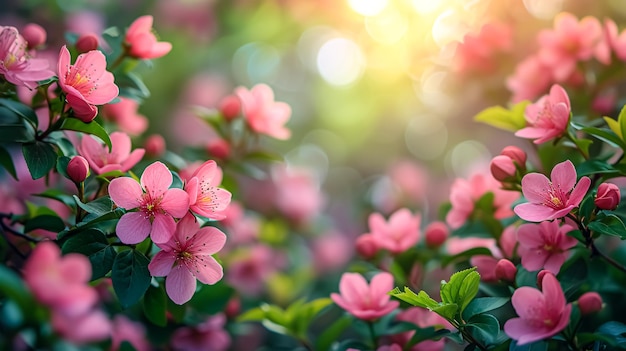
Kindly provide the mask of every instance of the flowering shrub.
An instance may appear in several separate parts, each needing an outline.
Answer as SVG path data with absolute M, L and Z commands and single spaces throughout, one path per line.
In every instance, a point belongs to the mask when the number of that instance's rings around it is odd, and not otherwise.
M 509 132 L 507 141 L 518 140 L 468 175 L 450 179 L 445 199 L 438 199 L 438 211 L 428 210 L 427 194 L 438 192 L 422 168 L 409 162 L 395 164 L 385 179 L 363 192 L 374 194 L 371 204 L 336 203 L 332 192 L 324 193 L 318 170 L 291 163 L 273 148 L 296 133 L 290 129 L 291 115 L 298 112 L 266 83 L 234 87 L 205 106 L 196 86 L 184 94 L 194 121 L 184 125 L 187 139 L 196 133 L 191 123 L 199 123 L 201 144 L 170 148 L 159 133 L 143 137 L 151 120 L 138 111 L 151 92 L 142 79 L 142 68 L 164 69 L 158 62 L 176 51 L 174 45 L 155 36 L 153 16 L 137 17 L 126 30 L 111 28 L 96 34 L 87 32 L 69 36 L 55 49 L 56 71 L 41 57 L 48 33 L 35 23 L 20 31 L 12 26 L 0 26 L 0 213 L 0 344 L 3 349 L 217 350 L 284 349 L 329 350 L 602 350 L 626 348 L 626 320 L 622 301 L 626 272 L 622 241 L 626 238 L 625 214 L 620 191 L 626 171 L 626 112 L 617 99 L 603 99 L 619 87 L 613 73 L 626 59 L 624 37 L 615 23 L 563 12 L 555 17 L 553 28 L 537 32 L 537 51 L 519 59 L 499 81 L 510 89 L 510 105 L 485 108 L 474 120 Z M 452 66 L 467 85 L 477 76 L 505 72 L 499 65 L 512 55 L 514 28 L 493 21 L 458 45 Z M 349 206 L 365 208 L 355 226 L 343 226 L 324 214 L 326 207 L 346 218 Z M 341 232 L 346 228 L 360 228 L 349 236 Z

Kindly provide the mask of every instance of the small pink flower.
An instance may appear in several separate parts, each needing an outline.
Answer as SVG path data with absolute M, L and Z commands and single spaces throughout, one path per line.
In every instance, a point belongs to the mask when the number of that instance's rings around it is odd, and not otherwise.
M 414 324 L 421 328 L 435 327 L 440 328 L 454 329 L 454 327 L 445 319 L 436 313 L 420 307 L 411 307 L 397 314 L 396 320 L 409 322 Z M 445 339 L 435 341 L 428 340 L 421 342 L 407 350 L 414 351 L 422 351 L 426 350 L 431 351 L 442 351 L 445 347 Z M 415 333 L 414 331 L 411 331 L 393 335 L 390 338 L 392 342 L 402 345 L 406 345 L 411 339 Z
M 28 23 L 22 30 L 22 35 L 27 42 L 29 50 L 35 49 L 45 44 L 47 37 L 47 33 L 45 29 L 41 25 L 34 23 Z
M 216 351 L 226 351 L 230 347 L 231 341 L 230 335 L 224 328 L 226 321 L 224 314 L 219 314 L 209 318 L 204 322 L 194 327 L 183 327 L 176 329 L 171 338 L 170 342 L 174 351 L 197 351 L 201 350 Z
M 515 135 L 522 138 L 533 139 L 535 144 L 540 144 L 562 136 L 566 131 L 569 121 L 571 111 L 569 98 L 566 91 L 559 85 L 554 84 L 550 90 L 549 95 L 545 95 L 536 102 L 527 106 L 525 112 L 525 116 L 528 126 L 516 132 Z
M 356 317 L 363 320 L 372 321 L 388 314 L 399 306 L 399 301 L 390 301 L 390 295 L 387 293 L 393 289 L 393 277 L 390 273 L 384 272 L 380 272 L 373 277 L 369 286 L 364 277 L 357 273 L 343 273 L 339 286 L 340 294 L 332 293 L 331 298 L 336 304 Z
M 387 222 L 382 215 L 378 213 L 372 213 L 369 217 L 369 225 L 370 233 L 377 242 L 379 247 L 389 250 L 392 254 L 399 254 L 416 245 L 420 238 L 420 219 L 419 215 L 414 216 L 408 209 L 404 208 L 397 211 L 391 215 Z
M 557 274 L 565 261 L 569 254 L 568 250 L 578 244 L 576 239 L 566 235 L 575 228 L 567 224 L 560 226 L 557 221 L 545 221 L 538 224 L 532 223 L 523 224 L 519 228 L 517 233 L 519 244 L 519 253 L 521 257 L 523 267 L 530 271 L 535 271 L 544 268 L 555 274 Z
M 80 35 L 76 41 L 75 46 L 79 53 L 85 53 L 93 50 L 97 50 L 99 46 L 99 37 L 92 33 L 85 33 Z
M 193 214 L 188 213 L 185 217 L 180 220 L 172 237 L 165 243 L 156 243 L 162 250 L 154 256 L 148 267 L 152 276 L 166 276 L 165 286 L 168 296 L 177 304 L 183 304 L 190 300 L 196 289 L 196 279 L 205 284 L 214 284 L 223 278 L 223 270 L 221 265 L 211 256 L 222 249 L 226 241 L 226 235 L 215 227 L 209 226 L 201 228 L 199 223 Z
M 554 274 L 549 273 L 544 276 L 542 287 L 543 292 L 531 287 L 520 287 L 513 293 L 512 300 L 513 306 L 520 318 L 513 318 L 507 321 L 504 326 L 504 330 L 507 335 L 513 339 L 517 340 L 517 345 L 522 345 L 552 337 L 561 331 L 568 325 L 572 307 L 572 305 L 567 303 L 562 289 Z
M 527 221 L 536 222 L 540 222 L 564 217 L 573 209 L 579 205 L 590 186 L 591 180 L 587 177 L 582 177 L 576 185 L 576 180 L 577 176 L 575 168 L 571 161 L 568 160 L 556 165 L 551 172 L 551 181 L 545 175 L 538 173 L 530 173 L 524 176 L 521 184 L 524 197 L 531 202 L 518 205 L 514 208 L 515 213 L 521 218 Z
M 274 102 L 274 94 L 271 88 L 264 84 L 259 84 L 249 90 L 244 87 L 239 87 L 235 89 L 235 94 L 241 101 L 242 111 L 247 124 L 251 130 L 257 133 L 267 135 L 277 139 L 288 139 L 292 133 L 287 129 L 283 125 L 289 120 L 291 113 L 291 109 L 289 105 L 283 102 Z
M 272 176 L 273 186 L 275 190 L 274 201 L 277 210 L 293 223 L 297 225 L 308 222 L 320 213 L 325 201 L 324 195 L 320 190 L 319 182 L 316 178 L 311 169 L 301 168 L 276 166 L 272 170 Z
M 169 188 L 173 181 L 173 177 L 168 168 L 161 162 L 156 162 L 146 167 L 139 183 L 131 177 L 121 177 L 112 180 L 108 188 L 111 199 L 118 206 L 128 210 L 137 209 L 139 211 L 128 212 L 121 217 L 116 227 L 116 233 L 122 242 L 128 244 L 136 244 L 141 242 L 149 235 L 155 244 L 163 244 L 168 242 L 176 229 L 176 223 L 174 219 L 183 217 L 189 209 L 189 197 L 183 189 Z
M 9 82 L 18 86 L 25 86 L 33 90 L 37 87 L 37 81 L 45 80 L 54 76 L 54 72 L 48 69 L 48 61 L 44 59 L 39 59 L 33 58 L 26 52 L 27 46 L 26 40 L 19 34 L 17 29 L 13 27 L 6 27 L 0 26 L 0 74 Z
M 225 218 L 224 212 L 230 203 L 232 195 L 226 190 L 218 187 L 222 179 L 222 173 L 214 160 L 208 160 L 197 169 L 185 185 L 185 190 L 189 196 L 190 203 L 189 207 L 191 211 L 202 216 L 215 220 L 220 220 Z
M 111 336 L 111 346 L 110 351 L 118 351 L 123 341 L 124 342 L 128 342 L 136 351 L 147 351 L 151 349 L 146 337 L 146 331 L 144 325 L 138 322 L 135 322 L 129 319 L 125 315 L 117 314 L 113 320 Z
M 147 154 L 153 157 L 160 157 L 165 153 L 166 149 L 166 142 L 164 138 L 159 134 L 153 134 L 148 136 L 144 142 L 144 146 Z
M 262 293 L 266 282 L 270 275 L 276 271 L 278 265 L 276 263 L 277 253 L 265 245 L 257 244 L 242 254 L 235 254 L 228 266 L 226 281 L 235 288 L 245 296 L 256 296 Z
M 111 324 L 106 314 L 100 310 L 92 310 L 78 315 L 66 314 L 60 311 L 53 309 L 51 315 L 51 324 L 53 329 L 64 339 L 76 344 L 84 344 L 103 340 L 109 338 L 111 334 Z
M 59 79 L 58 84 L 66 95 L 67 101 L 74 112 L 75 116 L 85 122 L 90 122 L 97 114 L 97 109 L 94 105 L 102 105 L 108 103 L 118 96 L 119 91 L 118 87 L 114 84 L 114 75 L 106 70 L 106 59 L 104 55 L 101 51 L 95 50 L 80 54 L 73 65 L 70 64 L 71 58 L 70 53 L 65 45 L 60 50 L 58 65 L 58 73 Z
M 109 135 L 112 146 L 111 150 L 104 144 L 97 141 L 92 137 L 87 135 L 82 138 L 80 146 L 77 148 L 80 154 L 86 159 L 93 170 L 96 174 L 101 174 L 113 171 L 127 172 L 141 160 L 145 153 L 145 150 L 140 148 L 136 149 L 131 152 L 132 147 L 130 138 L 127 134 L 120 132 L 114 132 Z
M 506 259 L 500 259 L 497 263 L 495 269 L 495 275 L 496 279 L 503 280 L 509 282 L 514 282 L 517 272 L 517 268 L 510 260 Z
M 580 310 L 582 315 L 588 315 L 602 310 L 604 304 L 601 296 L 596 292 L 586 292 L 578 298 L 578 302 Z
M 126 33 L 125 42 L 129 49 L 128 54 L 132 57 L 140 59 L 150 59 L 162 57 L 171 51 L 172 47 L 171 43 L 167 42 L 158 42 L 157 39 L 152 30 L 153 21 L 153 17 L 149 15 L 138 17 L 132 24 L 131 24 Z
M 433 221 L 426 227 L 425 232 L 425 240 L 428 247 L 433 248 L 437 248 L 444 244 L 449 236 L 450 232 L 448 226 L 444 222 L 438 221 Z
M 536 54 L 528 57 L 516 65 L 514 74 L 507 78 L 506 84 L 508 89 L 513 93 L 511 100 L 516 103 L 526 100 L 532 100 L 536 98 L 546 91 L 554 81 L 552 77 L 551 68 L 543 62 Z
M 482 74 L 487 74 L 492 73 L 498 66 L 498 54 L 502 54 L 513 50 L 513 32 L 511 26 L 500 23 L 488 23 L 481 28 L 479 33 L 475 34 L 468 34 L 464 37 L 463 42 L 459 44 L 456 50 L 455 57 L 456 70 L 463 74 L 473 73 Z
M 148 119 L 144 116 L 138 113 L 139 103 L 131 98 L 119 97 L 119 102 L 112 104 L 108 104 L 103 107 L 102 115 L 104 119 L 115 123 L 120 131 L 127 133 L 132 136 L 137 136 L 145 132 L 148 127 Z

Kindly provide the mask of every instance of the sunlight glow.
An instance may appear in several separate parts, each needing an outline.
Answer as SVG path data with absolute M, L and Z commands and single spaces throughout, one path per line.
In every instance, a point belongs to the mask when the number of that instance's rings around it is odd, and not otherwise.
M 374 17 L 369 17 L 365 19 L 366 30 L 371 37 L 378 42 L 385 44 L 392 44 L 399 41 L 405 34 L 408 28 L 408 20 L 400 13 L 394 9 L 390 9 Z
M 351 40 L 344 38 L 335 38 L 326 42 L 320 49 L 317 56 L 317 64 L 318 70 L 323 79 L 331 84 L 341 86 L 350 84 L 356 81 L 361 75 L 365 66 L 365 60 L 360 48 L 356 43 Z
M 374 16 L 378 14 L 383 10 L 384 10 L 388 3 L 388 0 L 348 0 L 350 7 L 356 12 L 364 16 Z

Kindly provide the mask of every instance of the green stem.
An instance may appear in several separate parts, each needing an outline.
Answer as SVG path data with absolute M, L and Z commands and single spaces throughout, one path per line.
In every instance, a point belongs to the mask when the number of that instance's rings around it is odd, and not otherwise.
M 76 185 L 78 189 L 78 197 L 80 201 L 84 203 L 84 180 L 83 182 L 77 183 L 76 184 Z M 79 206 L 77 206 L 76 221 L 78 224 L 83 217 L 84 213 L 83 209 Z
M 621 264 L 615 260 L 598 249 L 591 234 L 591 231 L 580 221 L 576 217 L 571 214 L 568 214 L 567 217 L 575 221 L 577 224 L 585 240 L 585 245 L 591 252 L 591 257 L 598 256 L 605 260 L 605 261 L 611 265 L 626 274 L 626 268 Z
M 369 321 L 367 321 L 368 327 L 370 334 L 371 339 L 373 347 L 376 348 L 377 346 L 377 338 L 375 333 L 374 328 L 373 322 Z

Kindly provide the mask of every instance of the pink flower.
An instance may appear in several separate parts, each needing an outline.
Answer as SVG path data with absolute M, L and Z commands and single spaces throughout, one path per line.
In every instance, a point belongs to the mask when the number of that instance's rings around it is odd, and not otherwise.
M 224 212 L 231 200 L 232 194 L 224 189 L 218 187 L 222 179 L 222 173 L 214 160 L 208 160 L 197 169 L 185 185 L 185 190 L 189 196 L 189 207 L 192 212 L 211 219 L 218 220 L 226 218 Z
M 168 168 L 161 162 L 156 162 L 145 168 L 139 184 L 131 177 L 121 177 L 112 180 L 108 188 L 111 199 L 118 206 L 128 210 L 139 209 L 134 212 L 128 212 L 121 217 L 116 227 L 116 233 L 122 242 L 128 244 L 140 243 L 149 235 L 155 244 L 163 244 L 168 242 L 176 229 L 176 223 L 174 219 L 183 217 L 189 209 L 189 197 L 183 189 L 169 188 L 173 181 L 173 177 Z
M 87 178 L 89 171 L 89 166 L 88 161 L 83 157 L 78 155 L 71 158 L 67 165 L 66 171 L 68 175 L 73 182 L 77 184 L 83 182 Z
M 34 23 L 28 23 L 22 30 L 22 34 L 23 38 L 27 41 L 29 50 L 36 49 L 44 45 L 46 41 L 47 37 L 47 33 L 45 29 L 41 25 Z
M 433 248 L 437 248 L 444 244 L 449 236 L 450 232 L 448 226 L 444 222 L 438 221 L 433 221 L 426 227 L 425 232 L 425 240 L 428 247 Z
M 419 227 L 420 223 L 420 219 L 419 215 L 414 216 L 408 209 L 404 208 L 397 211 L 391 215 L 387 222 L 380 213 L 372 213 L 369 217 L 369 225 L 370 233 L 377 242 L 379 247 L 389 250 L 392 254 L 398 254 L 403 252 L 416 245 L 420 238 L 420 232 Z
M 577 302 L 578 302 L 580 310 L 582 315 L 588 315 L 602 310 L 604 304 L 601 296 L 596 292 L 586 292 L 578 298 Z
M 598 61 L 606 65 L 610 64 L 612 60 L 612 55 L 614 52 L 619 60 L 626 61 L 626 30 L 620 33 L 616 23 L 610 19 L 605 19 L 603 29 L 603 38 L 596 48 L 595 54 Z
M 399 301 L 390 301 L 390 297 L 387 293 L 393 289 L 393 277 L 390 273 L 384 272 L 380 272 L 372 278 L 370 285 L 368 285 L 365 279 L 358 273 L 343 273 L 339 286 L 340 294 L 332 293 L 331 298 L 336 304 L 356 317 L 363 320 L 372 321 L 386 315 L 399 306 Z
M 542 288 L 543 292 L 531 287 L 520 287 L 513 293 L 512 300 L 513 306 L 520 318 L 513 318 L 507 321 L 504 326 L 504 330 L 507 335 L 513 339 L 517 340 L 517 345 L 522 345 L 536 341 L 549 338 L 555 335 L 561 331 L 568 325 L 572 307 L 572 304 L 566 304 L 564 293 L 558 281 L 554 275 L 547 273 L 543 279 Z
M 176 329 L 171 338 L 171 344 L 174 351 L 198 351 L 202 350 L 211 351 L 226 351 L 230 347 L 231 341 L 230 335 L 224 328 L 226 321 L 224 314 L 219 314 L 209 318 L 204 322 L 194 327 L 183 327 Z
M 528 126 L 516 132 L 515 135 L 522 138 L 535 139 L 534 144 L 540 144 L 562 136 L 566 131 L 570 116 L 571 111 L 569 98 L 566 91 L 560 86 L 555 84 L 551 87 L 549 95 L 545 95 L 536 102 L 527 106 L 525 112 L 525 116 Z
M 82 314 L 76 315 L 68 314 L 52 309 L 51 322 L 53 329 L 65 339 L 76 344 L 83 344 L 103 340 L 109 338 L 111 334 L 111 324 L 106 314 L 100 310 L 93 310 Z
M 150 59 L 162 57 L 171 51 L 172 47 L 171 43 L 167 42 L 158 42 L 152 30 L 153 21 L 153 17 L 149 15 L 138 17 L 131 25 L 126 32 L 125 43 L 128 47 L 128 54 L 134 58 L 143 59 Z
M 409 322 L 414 324 L 421 328 L 425 328 L 432 327 L 453 329 L 449 322 L 436 313 L 420 307 L 411 307 L 397 314 L 396 320 Z M 433 341 L 429 340 L 421 342 L 408 349 L 414 351 L 440 351 L 444 349 L 446 340 L 442 339 L 437 341 Z M 411 339 L 415 333 L 414 331 L 410 331 L 390 336 L 392 342 L 402 345 L 406 345 Z
M 114 132 L 109 135 L 112 145 L 111 152 L 105 144 L 96 141 L 92 136 L 84 136 L 81 140 L 81 144 L 77 148 L 79 152 L 88 162 L 92 170 L 98 174 L 102 174 L 113 171 L 127 172 L 141 160 L 145 153 L 145 150 L 140 148 L 136 149 L 131 152 L 132 147 L 130 138 L 127 134 L 120 132 Z
M 144 325 L 138 322 L 134 322 L 123 315 L 119 314 L 114 317 L 111 335 L 111 346 L 110 350 L 113 351 L 119 350 L 121 343 L 125 341 L 132 345 L 136 351 L 146 351 L 150 350 L 150 346 L 146 338 L 146 331 Z
M 71 58 L 70 53 L 65 45 L 60 50 L 58 65 L 58 73 L 59 79 L 58 84 L 66 95 L 67 101 L 74 112 L 74 115 L 85 122 L 90 122 L 97 114 L 97 109 L 94 105 L 102 105 L 108 103 L 118 96 L 119 91 L 118 87 L 114 84 L 114 75 L 106 70 L 106 59 L 102 52 L 97 50 L 87 52 L 79 55 L 74 65 L 70 64 Z
M 257 243 L 253 248 L 242 254 L 234 255 L 234 259 L 229 262 L 226 281 L 244 295 L 249 296 L 255 296 L 260 294 L 264 290 L 265 283 L 272 273 L 276 270 L 277 266 L 276 262 L 277 254 L 271 248 Z
M 138 109 L 139 105 L 138 102 L 130 98 L 120 97 L 119 102 L 112 104 L 108 104 L 103 107 L 103 118 L 110 121 L 114 122 L 121 131 L 133 136 L 141 135 L 148 127 L 148 119 L 144 116 L 138 113 Z
M 18 86 L 25 86 L 33 90 L 37 87 L 37 81 L 45 80 L 54 76 L 54 72 L 48 69 L 48 61 L 44 59 L 39 59 L 33 58 L 26 52 L 27 46 L 26 40 L 19 34 L 17 29 L 13 27 L 6 27 L 0 26 L 0 74 L 9 82 Z
M 189 213 L 180 220 L 172 237 L 165 243 L 156 243 L 162 250 L 154 256 L 148 267 L 152 276 L 166 276 L 165 286 L 168 296 L 177 304 L 183 304 L 190 300 L 196 289 L 196 279 L 205 284 L 214 284 L 223 278 L 223 270 L 221 265 L 211 256 L 222 249 L 226 241 L 226 235 L 215 227 L 209 226 L 201 228 L 199 223 L 193 215 Z
M 323 194 L 320 189 L 319 183 L 311 169 L 301 168 L 290 168 L 278 166 L 272 169 L 272 179 L 275 192 L 274 200 L 276 208 L 288 219 L 297 225 L 298 224 L 306 223 L 320 213 L 325 201 Z
M 574 238 L 566 235 L 575 228 L 567 224 L 560 226 L 557 221 L 545 221 L 538 224 L 530 223 L 521 225 L 518 230 L 519 252 L 522 260 L 522 264 L 528 271 L 535 271 L 544 268 L 555 274 L 557 274 L 569 254 L 568 250 L 575 246 L 578 241 Z
M 498 54 L 502 54 L 511 51 L 513 47 L 513 33 L 510 26 L 500 23 L 488 23 L 481 28 L 479 34 L 467 34 L 457 48 L 455 53 L 456 65 L 456 69 L 461 73 L 469 73 L 486 74 L 491 73 L 498 67 Z
M 508 77 L 506 83 L 507 87 L 513 94 L 511 100 L 516 103 L 526 100 L 532 100 L 544 93 L 554 81 L 552 77 L 551 68 L 539 59 L 537 55 L 527 57 L 515 67 L 515 71 L 513 75 Z
M 514 208 L 515 213 L 521 218 L 527 221 L 538 222 L 565 217 L 570 211 L 579 205 L 590 186 L 591 180 L 587 177 L 582 177 L 576 185 L 577 173 L 571 161 L 568 160 L 556 165 L 551 172 L 551 181 L 545 175 L 538 173 L 530 173 L 524 176 L 521 184 L 524 197 L 531 202 L 518 205 Z
M 288 139 L 292 133 L 287 129 L 283 125 L 289 120 L 291 113 L 291 109 L 289 105 L 283 102 L 274 102 L 274 94 L 271 88 L 264 84 L 259 84 L 248 90 L 244 87 L 239 87 L 235 89 L 235 94 L 241 101 L 242 111 L 248 126 L 255 132 L 261 134 L 265 134 L 277 139 Z

